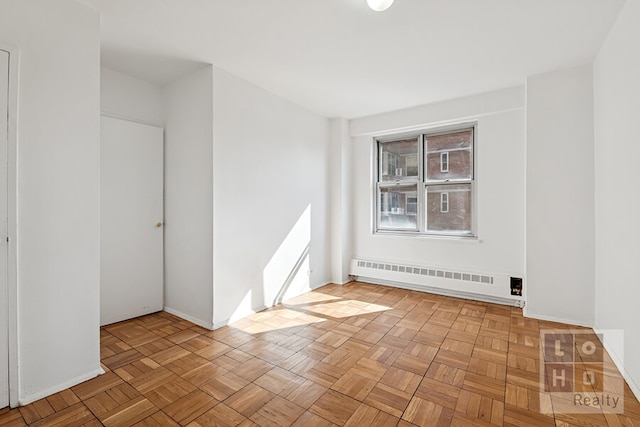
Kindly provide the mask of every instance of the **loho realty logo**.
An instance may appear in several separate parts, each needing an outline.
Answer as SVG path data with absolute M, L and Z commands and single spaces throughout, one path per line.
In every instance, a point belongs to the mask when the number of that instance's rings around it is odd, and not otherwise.
M 604 350 L 602 343 L 605 337 L 603 334 L 595 334 L 589 330 L 564 330 L 542 330 L 540 338 L 540 358 L 541 362 L 540 377 L 540 390 L 541 408 L 545 407 L 541 402 L 550 400 L 556 413 L 624 413 L 624 380 L 611 359 Z M 621 331 L 616 331 L 617 337 L 621 336 Z

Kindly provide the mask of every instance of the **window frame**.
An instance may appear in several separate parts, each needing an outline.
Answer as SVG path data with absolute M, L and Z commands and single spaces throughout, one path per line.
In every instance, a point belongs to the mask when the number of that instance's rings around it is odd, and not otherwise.
M 478 240 L 477 211 L 477 178 L 478 164 L 477 160 L 478 122 L 465 122 L 451 125 L 429 128 L 425 128 L 410 132 L 390 133 L 373 137 L 372 178 L 373 201 L 372 206 L 372 231 L 374 235 L 394 235 L 445 238 L 469 240 Z M 426 160 L 427 152 L 427 137 L 466 131 L 472 131 L 471 146 L 471 179 L 449 179 L 427 180 Z M 438 185 L 455 185 L 458 184 L 469 184 L 471 193 L 471 230 L 466 232 L 427 230 L 427 190 L 429 186 Z M 409 185 L 417 185 L 418 212 L 416 216 L 417 224 L 416 228 L 403 228 L 381 227 L 381 211 L 380 200 L 381 188 L 385 187 L 390 188 L 396 187 L 400 188 Z M 418 142 L 418 177 L 408 177 L 404 180 L 398 179 L 386 181 L 382 181 L 381 173 L 382 167 L 382 148 L 384 143 L 417 138 Z M 450 162 L 450 156 L 448 155 L 447 167 Z M 446 204 L 449 208 L 450 201 Z

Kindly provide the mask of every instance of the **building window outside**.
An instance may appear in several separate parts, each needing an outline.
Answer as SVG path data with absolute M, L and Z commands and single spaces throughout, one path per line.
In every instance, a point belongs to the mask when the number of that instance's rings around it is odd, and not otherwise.
M 440 171 L 443 172 L 448 172 L 449 170 L 449 152 L 442 152 L 440 155 L 441 158 L 440 163 Z
M 409 234 L 427 234 L 471 237 L 475 235 L 474 224 L 474 144 L 475 124 L 452 129 L 427 131 L 415 135 L 398 137 L 389 137 L 377 139 L 376 213 L 375 232 L 399 232 Z
M 448 192 L 444 192 L 440 194 L 441 198 L 440 203 L 440 212 L 443 213 L 448 213 L 449 211 L 449 194 Z

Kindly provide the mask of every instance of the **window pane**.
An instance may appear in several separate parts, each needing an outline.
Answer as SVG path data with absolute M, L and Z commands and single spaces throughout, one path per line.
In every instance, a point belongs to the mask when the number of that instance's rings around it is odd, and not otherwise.
M 391 181 L 407 179 L 417 179 L 418 175 L 418 137 L 411 139 L 380 143 L 380 181 Z
M 410 185 L 408 186 L 379 187 L 379 204 L 380 208 L 379 217 L 379 229 L 417 229 L 417 185 Z
M 426 177 L 427 181 L 440 180 L 463 180 L 472 179 L 473 175 L 473 157 L 472 153 L 473 145 L 473 130 L 466 130 L 450 133 L 431 136 L 426 136 Z M 442 164 L 446 161 L 446 165 Z
M 472 217 L 471 213 L 472 199 L 471 184 L 451 184 L 447 185 L 432 185 L 426 187 L 426 211 L 427 231 L 443 232 L 447 232 L 455 234 L 470 234 L 472 226 Z

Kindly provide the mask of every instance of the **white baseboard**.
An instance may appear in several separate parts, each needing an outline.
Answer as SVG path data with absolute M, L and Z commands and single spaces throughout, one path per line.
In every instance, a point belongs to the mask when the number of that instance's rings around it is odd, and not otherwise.
M 105 372 L 100 366 L 99 368 L 53 387 L 43 390 L 37 392 L 28 396 L 21 396 L 17 405 L 21 406 L 27 405 L 36 401 L 54 394 L 96 377 L 105 373 Z
M 214 328 L 213 322 L 207 322 L 190 315 L 181 312 L 181 311 L 165 306 L 164 311 L 188 321 L 193 323 L 206 329 L 212 330 L 216 328 Z
M 526 305 L 523 309 L 523 313 L 524 317 L 532 318 L 534 319 L 553 322 L 576 326 L 580 326 L 589 328 L 593 328 L 594 325 L 574 320 L 576 319 L 567 319 L 553 316 L 543 315 L 532 313 L 530 313 Z
M 636 399 L 640 401 L 640 387 L 631 375 L 624 365 L 621 358 L 614 349 L 609 346 L 606 342 L 602 342 L 605 349 L 613 361 L 619 371 L 629 386 L 634 395 L 635 395 Z M 601 329 L 594 327 L 594 331 L 598 337 L 604 336 L 604 332 Z

